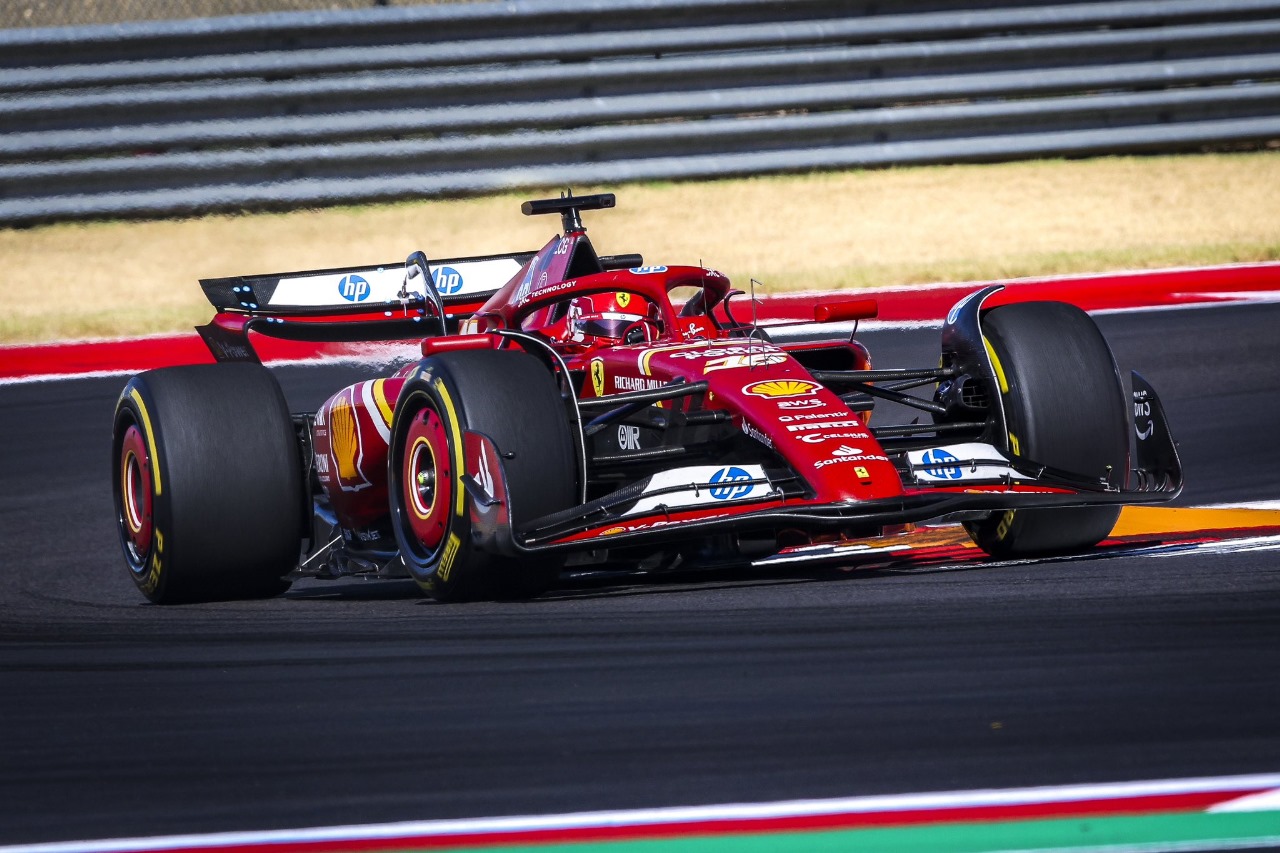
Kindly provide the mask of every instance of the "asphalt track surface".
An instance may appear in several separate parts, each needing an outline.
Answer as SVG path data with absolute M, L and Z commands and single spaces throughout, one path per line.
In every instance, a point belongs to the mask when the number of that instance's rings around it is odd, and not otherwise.
M 1280 770 L 1280 550 L 1097 559 L 876 573 L 819 567 L 579 584 L 532 602 L 443 606 L 424 600 L 409 583 L 303 582 L 277 600 L 164 608 L 145 604 L 125 574 L 111 517 L 108 426 L 123 377 L 0 386 L 4 553 L 0 589 L 0 843 L 1015 786 L 1103 782 Z M 1280 304 L 1107 315 L 1099 320 L 1123 367 L 1138 367 L 1162 393 L 1189 479 L 1183 505 L 1280 499 Z M 936 330 L 867 334 L 878 367 L 931 364 L 936 357 Z M 327 367 L 278 371 L 295 408 L 312 406 L 359 371 Z

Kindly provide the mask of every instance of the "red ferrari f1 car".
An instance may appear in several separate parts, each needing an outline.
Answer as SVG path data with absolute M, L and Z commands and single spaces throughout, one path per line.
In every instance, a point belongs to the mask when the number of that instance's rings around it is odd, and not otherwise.
M 566 567 L 657 568 L 742 562 L 817 543 L 910 534 L 914 522 L 960 521 L 980 548 L 998 558 L 1088 550 L 1109 534 L 1122 504 L 1167 501 L 1182 489 L 1181 467 L 1158 398 L 1149 384 L 1133 373 L 1131 404 L 1110 349 L 1089 316 L 1062 302 L 986 304 L 999 287 L 982 288 L 957 303 L 946 316 L 937 366 L 873 369 L 867 349 L 850 334 L 778 345 L 754 318 L 753 302 L 720 273 L 700 266 L 645 265 L 640 255 L 599 256 L 581 224 L 581 211 L 614 207 L 607 194 L 525 202 L 524 214 L 560 214 L 564 230 L 536 252 L 430 261 L 417 251 L 403 264 L 205 280 L 200 283 L 218 313 L 200 332 L 218 363 L 146 371 L 126 384 L 113 421 L 114 496 L 126 564 L 139 589 L 154 602 L 276 595 L 295 578 L 411 577 L 439 600 L 531 596 L 551 586 Z M 274 376 L 259 363 L 250 333 L 301 340 L 421 342 L 421 357 L 392 374 L 339 389 L 317 411 L 291 414 Z M 856 321 L 876 314 L 870 299 L 835 299 L 814 305 L 813 324 Z M 872 424 L 878 400 L 921 411 L 911 423 Z

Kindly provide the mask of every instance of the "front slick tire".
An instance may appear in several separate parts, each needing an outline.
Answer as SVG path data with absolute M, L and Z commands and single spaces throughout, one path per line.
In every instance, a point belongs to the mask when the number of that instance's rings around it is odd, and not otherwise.
M 997 307 L 984 314 L 982 326 L 998 372 L 1008 384 L 1000 390 L 1009 432 L 1010 446 L 1016 456 L 1076 474 L 1115 480 L 1125 472 L 1128 458 L 1128 421 L 1123 389 L 1111 351 L 1093 321 L 1079 308 L 1060 302 L 1030 302 Z M 965 526 L 976 544 L 990 555 L 1003 558 L 1039 556 L 1079 552 L 1093 547 L 1110 533 L 1120 513 L 1118 505 L 1093 507 L 1007 510 Z
M 554 377 L 542 363 L 526 353 L 514 351 L 470 350 L 427 357 L 401 390 L 393 422 L 387 475 L 394 528 L 403 561 L 418 584 L 440 601 L 531 597 L 547 589 L 559 575 L 564 559 L 553 555 L 534 557 L 497 554 L 478 547 L 472 534 L 472 496 L 464 487 L 463 476 L 483 477 L 476 460 L 465 457 L 464 431 L 480 432 L 494 442 L 505 475 L 512 527 L 567 508 L 575 503 L 575 455 L 564 404 Z
M 139 374 L 126 385 L 116 409 L 113 436 L 113 490 L 122 546 L 132 579 L 147 598 L 161 604 L 265 597 L 281 593 L 290 585 L 281 578 L 297 564 L 303 524 L 304 500 L 298 442 L 279 384 L 264 367 L 254 364 L 217 364 L 169 368 Z

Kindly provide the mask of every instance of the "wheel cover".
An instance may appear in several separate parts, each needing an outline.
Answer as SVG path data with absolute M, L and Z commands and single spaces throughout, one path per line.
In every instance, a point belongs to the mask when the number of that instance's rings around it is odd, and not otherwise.
M 447 534 L 454 486 L 448 434 L 444 424 L 434 409 L 425 407 L 414 415 L 407 431 L 401 484 L 406 519 L 413 536 L 428 555 L 435 552 Z
M 153 526 L 153 480 L 146 442 L 137 425 L 130 425 L 126 431 L 121 444 L 119 480 L 120 505 L 119 510 L 119 522 L 130 561 L 136 570 L 144 565 L 151 546 Z

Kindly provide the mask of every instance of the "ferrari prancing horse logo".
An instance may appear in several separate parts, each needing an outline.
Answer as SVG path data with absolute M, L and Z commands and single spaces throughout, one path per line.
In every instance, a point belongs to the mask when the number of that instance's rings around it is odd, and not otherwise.
M 591 376 L 594 390 L 597 397 L 605 396 L 605 373 L 604 364 L 601 359 L 594 359 L 591 363 Z

